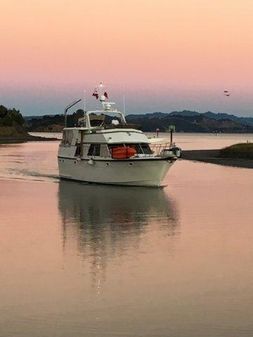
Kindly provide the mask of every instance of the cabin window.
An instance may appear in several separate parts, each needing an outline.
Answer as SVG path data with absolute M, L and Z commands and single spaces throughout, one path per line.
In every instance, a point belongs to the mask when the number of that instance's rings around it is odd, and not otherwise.
M 99 115 L 92 113 L 89 115 L 90 125 L 93 127 L 98 126 L 96 127 L 100 127 L 103 126 L 105 119 L 105 115 L 103 114 Z
M 80 156 L 81 154 L 81 144 L 77 144 L 76 147 L 75 157 L 76 156 Z
M 126 144 L 126 146 L 128 146 L 134 149 L 135 149 L 137 154 L 142 154 L 143 152 L 141 147 L 140 144 Z
M 142 144 L 136 143 L 132 143 L 128 144 L 112 144 L 108 145 L 110 152 L 113 148 L 118 147 L 123 147 L 127 146 L 132 148 L 135 149 L 137 154 L 151 154 L 153 153 L 151 149 L 150 148 L 149 144 L 145 143 L 140 143 Z
M 141 145 L 142 150 L 144 154 L 152 154 L 153 153 L 151 149 L 150 148 L 149 144 L 143 143 Z
M 123 147 L 126 145 L 124 144 L 108 144 L 108 146 L 110 153 L 112 153 L 112 149 L 115 148 L 119 147 Z
M 135 144 L 125 144 L 125 145 L 135 149 L 137 154 L 152 154 L 152 150 L 150 149 L 149 144 L 143 143 L 139 144 L 137 143 Z
M 100 156 L 100 144 L 90 144 L 90 146 L 88 152 L 88 156 Z

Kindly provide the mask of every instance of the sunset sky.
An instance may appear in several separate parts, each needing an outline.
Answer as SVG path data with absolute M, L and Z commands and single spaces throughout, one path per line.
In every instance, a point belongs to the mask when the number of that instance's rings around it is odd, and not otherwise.
M 105 83 L 111 96 L 122 106 L 122 95 L 126 96 L 127 113 L 139 113 L 155 111 L 167 112 L 184 109 L 233 113 L 238 115 L 253 116 L 253 0 L 247 0 L 107 0 L 0 0 L 0 104 L 18 108 L 25 115 L 61 113 L 66 105 L 75 98 L 82 97 L 85 88 L 88 99 L 88 107 L 92 108 L 94 101 L 91 95 L 95 85 L 101 81 Z M 223 90 L 230 90 L 231 96 L 227 97 L 223 95 Z

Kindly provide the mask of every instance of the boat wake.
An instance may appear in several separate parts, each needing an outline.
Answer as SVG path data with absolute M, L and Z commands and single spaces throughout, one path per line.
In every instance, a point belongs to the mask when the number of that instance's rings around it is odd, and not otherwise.
M 7 180 L 5 179 L 12 180 L 19 180 L 28 181 L 26 180 L 33 181 L 55 181 L 53 182 L 59 181 L 59 176 L 56 174 L 39 172 L 25 169 L 8 169 L 8 170 L 5 175 L 0 175 L 0 179 L 3 180 Z

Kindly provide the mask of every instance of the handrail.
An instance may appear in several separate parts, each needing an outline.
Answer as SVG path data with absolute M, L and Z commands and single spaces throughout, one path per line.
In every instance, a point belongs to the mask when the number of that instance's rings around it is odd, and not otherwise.
M 169 142 L 165 142 L 161 143 L 149 143 L 149 145 L 151 149 L 155 155 L 159 155 L 162 151 L 166 149 L 170 149 L 171 147 L 171 143 Z
M 67 125 L 67 111 L 72 107 L 81 101 L 83 99 L 79 99 L 73 102 L 67 106 L 66 107 L 64 111 L 64 126 L 66 129 Z

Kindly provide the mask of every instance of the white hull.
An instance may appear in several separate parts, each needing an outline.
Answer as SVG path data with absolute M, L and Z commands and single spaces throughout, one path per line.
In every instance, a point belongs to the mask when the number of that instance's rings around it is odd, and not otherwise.
M 149 186 L 158 187 L 163 186 L 162 182 L 171 166 L 172 166 L 175 161 L 163 159 L 152 159 L 114 160 L 102 160 L 96 159 L 90 160 L 84 159 L 80 160 L 68 158 L 58 158 L 59 174 L 61 178 L 75 180 L 92 183 L 137 186 Z

